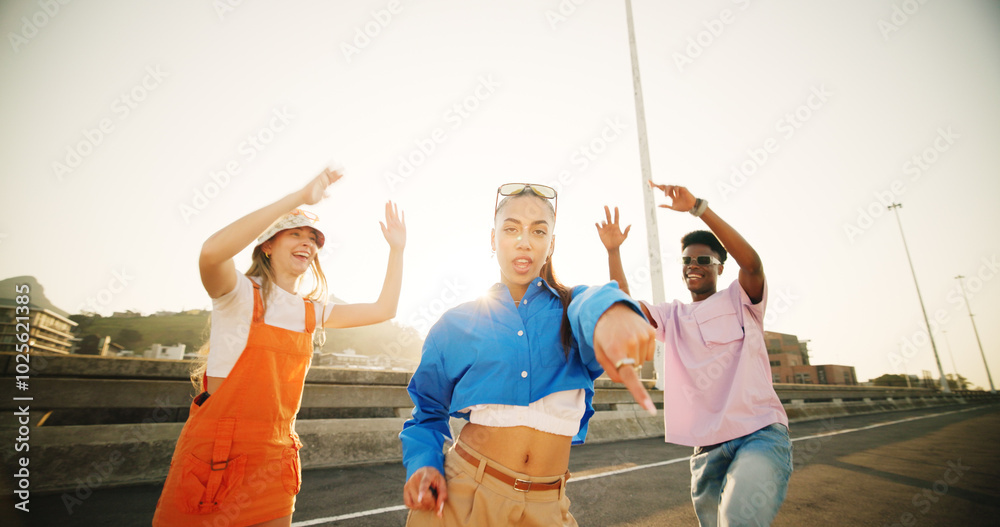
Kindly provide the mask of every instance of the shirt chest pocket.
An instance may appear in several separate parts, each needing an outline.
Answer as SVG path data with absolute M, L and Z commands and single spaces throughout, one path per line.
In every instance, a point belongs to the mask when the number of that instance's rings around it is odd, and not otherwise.
M 561 334 L 562 312 L 561 308 L 553 309 L 535 315 L 529 323 L 529 329 L 532 339 L 532 353 L 535 354 L 543 367 L 563 367 L 568 363 L 567 355 L 562 345 Z
M 711 303 L 702 306 L 693 314 L 703 341 L 708 347 L 712 347 L 726 344 L 744 338 L 744 331 L 734 306 L 728 303 Z

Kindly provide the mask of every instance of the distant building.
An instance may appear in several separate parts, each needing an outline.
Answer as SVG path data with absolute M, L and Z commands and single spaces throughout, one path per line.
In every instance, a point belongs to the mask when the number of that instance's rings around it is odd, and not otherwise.
M 54 311 L 31 303 L 27 304 L 28 311 L 27 320 L 19 320 L 23 315 L 17 315 L 18 306 L 26 307 L 16 303 L 14 299 L 0 299 L 0 352 L 17 352 L 17 344 L 22 344 L 17 335 L 24 333 L 24 326 L 17 328 L 18 324 L 27 324 L 28 343 L 32 352 L 45 352 L 63 354 L 69 354 L 74 344 L 75 337 L 71 334 L 77 323 Z
M 115 312 L 110 316 L 113 318 L 141 318 L 143 315 L 140 313 L 129 310 L 124 312 Z
M 184 358 L 186 346 L 185 344 L 178 344 L 175 346 L 164 346 L 158 343 L 154 343 L 146 350 L 142 353 L 144 358 L 177 360 L 181 360 Z
M 341 367 L 368 368 L 373 365 L 370 356 L 359 354 L 353 349 L 347 349 L 340 353 L 328 352 L 314 352 L 312 364 L 318 366 Z
M 800 340 L 794 335 L 765 331 L 764 335 L 772 376 L 772 382 L 777 383 L 843 385 L 858 385 L 854 366 L 842 365 L 810 365 L 807 344 Z
M 77 348 L 72 352 L 78 354 L 117 357 L 122 356 L 122 352 L 124 347 L 116 343 L 112 342 L 110 336 L 99 337 L 93 336 L 89 336 L 78 340 Z

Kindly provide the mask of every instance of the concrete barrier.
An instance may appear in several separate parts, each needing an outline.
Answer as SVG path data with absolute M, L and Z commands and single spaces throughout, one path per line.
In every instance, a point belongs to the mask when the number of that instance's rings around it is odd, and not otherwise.
M 28 439 L 32 490 L 36 492 L 65 492 L 72 496 L 100 487 L 163 482 L 194 391 L 187 378 L 190 362 L 147 359 L 113 359 L 90 356 L 32 356 L 28 391 L 16 391 L 14 354 L 0 354 L 0 438 L 12 445 L 21 428 L 14 417 L 19 405 L 29 404 L 31 420 Z M 412 407 L 406 389 L 409 373 L 313 367 L 308 374 L 296 428 L 305 446 L 300 453 L 304 469 L 399 461 L 402 453 L 397 436 Z M 997 398 L 979 391 L 945 396 L 934 390 L 924 389 L 776 384 L 776 390 L 792 422 L 867 413 L 965 403 L 974 398 Z M 627 390 L 606 380 L 597 380 L 594 402 L 596 413 L 590 424 L 588 442 L 606 442 L 664 436 L 662 416 L 650 417 L 635 404 Z M 7 447 L 1 456 L 8 469 L 24 454 Z M 654 401 L 662 409 L 662 392 L 650 391 Z M 453 430 L 457 433 L 465 421 L 452 419 Z M 32 401 L 16 401 L 14 397 L 32 397 Z

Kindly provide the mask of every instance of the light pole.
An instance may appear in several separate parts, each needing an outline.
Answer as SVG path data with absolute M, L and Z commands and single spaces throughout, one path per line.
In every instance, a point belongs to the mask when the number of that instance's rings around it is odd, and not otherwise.
M 925 323 L 929 340 L 930 340 L 935 359 L 940 375 L 940 381 L 942 393 L 951 393 L 951 391 L 943 370 L 929 322 L 924 305 L 908 248 L 906 242 L 898 212 L 902 205 L 898 203 L 893 203 L 886 208 L 894 210 L 904 247 L 908 260 L 918 297 L 921 306 L 921 310 Z
M 964 289 L 964 284 L 962 280 L 965 276 L 959 275 L 955 277 L 959 282 L 960 286 L 969 314 L 984 364 L 991 389 L 991 393 L 995 394 L 996 392 L 981 343 L 975 323 L 974 317 Z
M 644 112 L 644 106 L 638 60 L 632 12 L 631 0 L 625 1 L 634 90 L 641 172 L 647 236 L 648 257 L 649 261 L 653 303 L 658 304 L 665 301 L 663 274 L 660 252 L 658 230 L 656 215 L 657 210 L 654 201 L 652 189 L 649 184 L 651 180 L 651 168 Z M 658 342 L 654 361 L 657 388 L 662 389 L 663 345 Z M 648 374 L 648 369 L 644 366 L 643 373 Z
M 956 385 L 957 385 L 959 389 L 963 389 L 963 387 L 960 383 L 959 379 L 959 375 L 956 364 L 955 364 L 953 351 L 950 345 L 950 341 L 947 337 L 947 330 L 941 330 L 944 336 L 946 341 L 946 345 L 948 350 L 950 359 L 952 363 L 955 376 Z

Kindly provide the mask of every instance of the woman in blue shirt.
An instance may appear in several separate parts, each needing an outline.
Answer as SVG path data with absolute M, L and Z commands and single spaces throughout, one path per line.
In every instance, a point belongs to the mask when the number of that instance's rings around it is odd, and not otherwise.
M 614 282 L 602 286 L 567 288 L 556 280 L 552 267 L 557 191 L 543 185 L 507 184 L 499 187 L 491 242 L 500 268 L 500 282 L 480 299 L 452 308 L 432 327 L 424 343 L 421 361 L 407 388 L 416 408 L 400 434 L 407 476 L 403 501 L 411 509 L 407 525 L 575 525 L 565 493 L 570 446 L 583 442 L 592 410 L 593 380 L 606 370 L 613 381 L 625 383 L 638 403 L 655 415 L 655 407 L 632 367 L 652 359 L 655 347 L 654 335 L 636 303 L 618 289 Z M 451 439 L 449 415 L 470 420 L 446 455 L 442 452 L 445 441 Z

